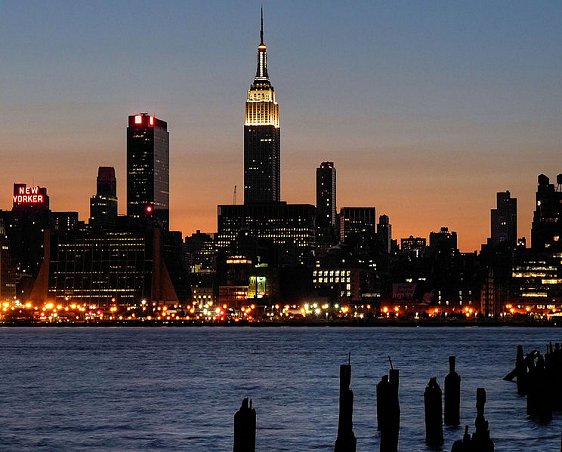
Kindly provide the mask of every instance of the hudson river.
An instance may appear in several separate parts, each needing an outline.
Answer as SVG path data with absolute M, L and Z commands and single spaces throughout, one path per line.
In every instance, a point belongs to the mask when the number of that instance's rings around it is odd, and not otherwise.
M 448 356 L 454 353 L 462 380 L 461 421 L 474 431 L 476 387 L 484 387 L 487 392 L 486 416 L 497 451 L 560 451 L 562 413 L 556 413 L 550 425 L 539 426 L 525 416 L 526 399 L 517 396 L 515 384 L 501 380 L 513 367 L 517 344 L 522 344 L 526 352 L 536 347 L 544 353 L 548 340 L 562 341 L 562 330 L 550 328 L 414 328 L 304 328 L 295 327 L 263 328 L 244 327 L 136 328 L 4 328 L 0 329 L 0 449 L 9 451 L 34 450 L 62 451 L 97 450 L 232 451 L 233 417 L 244 397 L 251 397 L 257 412 L 257 451 L 332 451 L 336 437 L 338 418 L 339 365 L 347 361 L 348 352 L 352 352 L 352 389 L 354 393 L 354 429 L 359 451 L 379 450 L 376 416 L 375 385 L 389 369 L 388 354 L 400 372 L 401 430 L 399 448 L 402 452 L 425 451 L 423 392 L 430 377 L 436 376 L 441 386 L 448 371 Z M 453 441 L 462 437 L 463 428 L 445 428 L 445 451 L 450 451 Z

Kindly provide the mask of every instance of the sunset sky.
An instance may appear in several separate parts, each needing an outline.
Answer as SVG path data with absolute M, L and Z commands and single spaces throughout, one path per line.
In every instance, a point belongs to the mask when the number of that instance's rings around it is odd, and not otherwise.
M 489 236 L 490 209 L 495 207 L 496 191 L 510 190 L 519 202 L 519 235 L 529 237 L 537 175 L 544 172 L 553 180 L 562 169 L 562 1 L 314 1 L 281 0 L 264 2 L 265 39 L 268 49 L 270 78 L 277 92 L 281 119 L 281 198 L 292 203 L 315 203 L 315 168 L 324 160 L 334 161 L 337 169 L 337 206 L 376 206 L 378 214 L 389 214 L 394 237 L 425 236 L 445 225 L 458 232 L 461 251 L 475 251 Z M 243 129 L 245 93 L 254 76 L 259 30 L 259 0 L 144 1 L 0 0 L 0 209 L 10 209 L 13 182 L 47 186 L 53 210 L 79 210 L 81 220 L 87 220 L 98 166 L 116 167 L 120 213 L 126 211 L 126 116 L 145 110 L 168 122 L 170 140 L 171 227 L 187 235 L 197 230 L 216 232 L 216 205 L 232 203 L 234 186 L 238 186 L 238 203 L 243 201 Z

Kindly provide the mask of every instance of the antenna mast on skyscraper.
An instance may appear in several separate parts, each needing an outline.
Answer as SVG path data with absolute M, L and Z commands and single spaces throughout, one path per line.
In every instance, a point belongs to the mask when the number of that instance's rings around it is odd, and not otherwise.
M 261 5 L 260 12 L 261 23 L 260 32 L 260 44 L 264 44 L 263 33 L 263 5 Z

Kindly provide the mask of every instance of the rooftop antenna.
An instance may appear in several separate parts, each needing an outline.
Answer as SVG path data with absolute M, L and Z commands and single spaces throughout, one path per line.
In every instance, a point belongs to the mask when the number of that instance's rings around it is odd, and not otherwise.
M 260 44 L 264 44 L 263 33 L 263 5 L 262 3 L 260 10 L 261 21 L 260 34 Z
M 233 205 L 236 205 L 237 190 L 237 186 L 235 184 L 233 192 Z
M 390 356 L 389 354 L 388 358 L 390 365 L 391 371 L 393 368 L 393 366 L 392 361 Z

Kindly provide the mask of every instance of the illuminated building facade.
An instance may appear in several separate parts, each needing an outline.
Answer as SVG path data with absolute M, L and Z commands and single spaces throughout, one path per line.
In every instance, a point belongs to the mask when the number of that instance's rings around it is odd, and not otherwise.
M 314 288 L 320 296 L 325 296 L 334 301 L 343 302 L 356 302 L 358 303 L 362 301 L 361 284 L 361 274 L 362 270 L 356 268 L 324 267 L 319 266 L 313 270 L 313 282 Z
M 218 205 L 218 228 L 217 245 L 219 252 L 232 254 L 242 234 L 266 241 L 272 244 L 276 251 L 278 265 L 297 266 L 312 266 L 315 241 L 315 206 L 304 204 L 288 204 L 284 202 L 280 203 L 240 205 Z
M 118 206 L 115 171 L 113 167 L 99 167 L 97 179 L 97 189 L 96 194 L 90 198 L 90 217 L 89 222 L 91 228 L 98 229 L 111 229 L 115 227 L 118 213 Z
M 517 198 L 512 198 L 509 191 L 497 193 L 497 207 L 491 210 L 491 246 L 497 246 L 501 244 L 505 244 L 512 248 L 516 247 L 517 237 Z
M 248 91 L 246 105 L 246 116 L 244 128 L 244 204 L 270 202 L 276 202 L 280 200 L 280 143 L 279 110 L 274 89 L 269 80 L 267 64 L 267 50 L 263 38 L 263 11 L 262 14 L 260 37 L 260 43 L 258 47 L 256 76 Z
M 515 255 L 513 267 L 511 284 L 512 288 L 513 300 L 522 306 L 531 306 L 532 308 L 545 309 L 559 308 L 562 301 L 562 252 L 554 253 L 538 253 L 532 250 L 519 250 Z
M 128 117 L 127 140 L 127 215 L 138 220 L 152 220 L 167 231 L 169 223 L 169 135 L 166 122 L 145 113 L 140 113 Z
M 114 304 L 133 305 L 143 302 L 178 303 L 178 297 L 166 260 L 166 234 L 158 228 L 141 228 L 131 227 L 124 217 L 122 225 L 118 225 L 113 231 L 80 231 L 75 234 L 59 239 L 52 247 L 48 271 L 48 298 L 61 302 L 82 302 L 104 307 Z

